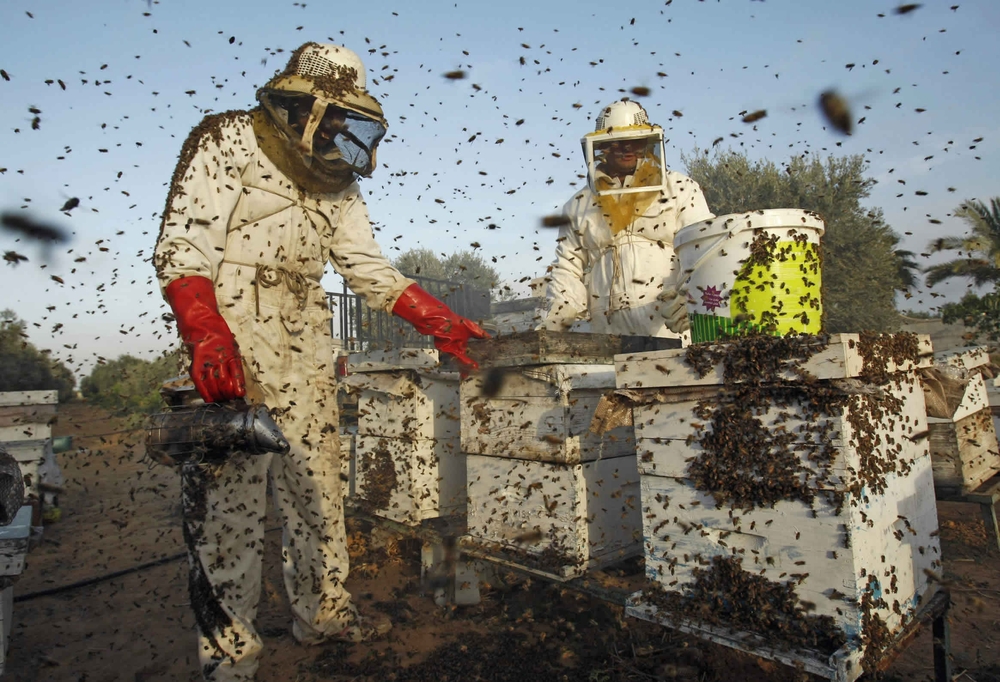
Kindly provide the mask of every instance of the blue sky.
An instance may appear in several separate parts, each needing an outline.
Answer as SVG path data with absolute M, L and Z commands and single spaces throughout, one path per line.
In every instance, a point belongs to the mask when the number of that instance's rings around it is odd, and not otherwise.
M 963 233 L 964 224 L 949 215 L 964 199 L 1000 196 L 998 147 L 1000 3 L 990 0 L 930 2 L 903 16 L 892 11 L 900 3 L 867 1 L 741 0 L 619 3 L 570 1 L 313 3 L 213 0 L 94 0 L 90 2 L 5 0 L 0 15 L 0 100 L 0 210 L 26 213 L 73 231 L 73 241 L 48 253 L 0 232 L 0 247 L 30 258 L 17 266 L 0 264 L 0 308 L 11 308 L 29 324 L 31 340 L 86 372 L 96 358 L 159 352 L 175 341 L 148 262 L 172 169 L 185 136 L 206 112 L 252 107 L 255 90 L 284 65 L 289 52 L 306 40 L 338 42 L 358 51 L 368 67 L 369 89 L 380 99 L 390 124 L 375 174 L 361 184 L 387 256 L 419 246 L 447 254 L 476 245 L 510 283 L 540 275 L 553 256 L 555 232 L 539 227 L 541 217 L 557 210 L 580 185 L 584 167 L 579 142 L 600 107 L 640 86 L 652 90 L 641 102 L 667 131 L 670 162 L 682 170 L 680 156 L 723 136 L 726 146 L 781 163 L 794 154 L 866 154 L 877 185 L 868 205 L 881 207 L 910 250 L 920 253 L 934 236 Z M 850 138 L 825 129 L 815 101 L 829 87 L 848 96 L 855 120 L 866 118 Z M 944 300 L 922 292 L 903 305 L 926 309 Z M 752 126 L 740 122 L 740 112 L 767 109 L 768 116 Z M 72 196 L 82 201 L 68 216 L 58 210 Z M 939 288 L 951 301 L 961 295 L 962 286 Z M 443 73 L 462 69 L 468 77 L 449 81 Z M 331 273 L 324 282 L 331 289 L 341 285 Z M 40 109 L 37 131 L 29 107 Z

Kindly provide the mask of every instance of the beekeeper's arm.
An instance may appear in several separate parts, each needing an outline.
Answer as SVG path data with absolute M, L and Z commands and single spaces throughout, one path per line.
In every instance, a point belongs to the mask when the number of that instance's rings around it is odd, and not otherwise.
M 464 368 L 477 370 L 478 366 L 467 354 L 467 343 L 470 338 L 485 338 L 489 336 L 477 324 L 456 314 L 412 280 L 405 277 L 386 259 L 375 239 L 365 203 L 355 185 L 341 204 L 340 219 L 335 229 L 330 249 L 329 259 L 336 271 L 344 277 L 351 290 L 363 297 L 370 307 L 392 313 L 412 324 L 422 334 L 434 336 L 436 348 L 455 357 Z
M 239 198 L 242 186 L 239 174 L 240 163 L 234 156 L 243 145 L 233 138 L 249 130 L 222 126 L 221 119 L 208 118 L 214 125 L 201 125 L 193 131 L 183 146 L 171 186 L 154 255 L 154 262 L 161 288 L 176 317 L 179 331 L 191 357 L 190 374 L 201 397 L 207 402 L 218 402 L 244 397 L 245 387 L 241 357 L 233 334 L 219 312 L 214 289 L 215 278 L 224 255 L 228 222 Z
M 677 204 L 675 232 L 686 226 L 716 217 L 709 209 L 703 191 L 695 181 L 678 173 L 670 172 L 668 176 L 668 183 Z M 662 292 L 658 297 L 659 310 L 665 321 L 667 328 L 676 333 L 681 333 L 689 329 L 689 321 L 687 315 L 687 301 L 689 294 L 687 287 L 690 273 L 683 273 L 680 267 L 675 267 L 664 280 Z
M 538 328 L 555 331 L 567 331 L 576 320 L 585 318 L 588 311 L 588 294 L 584 281 L 584 274 L 589 266 L 591 258 L 581 241 L 575 222 L 561 226 L 557 244 L 555 261 L 549 269 L 546 297 L 549 301 L 549 308 L 545 318 Z

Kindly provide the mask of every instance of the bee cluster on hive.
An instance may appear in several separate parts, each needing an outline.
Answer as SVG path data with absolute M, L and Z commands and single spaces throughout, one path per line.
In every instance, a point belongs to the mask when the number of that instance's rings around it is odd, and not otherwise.
M 423 368 L 404 368 L 386 369 L 384 365 L 373 365 L 368 371 L 355 372 L 344 379 L 342 385 L 358 395 L 358 423 L 354 443 L 354 485 L 353 504 L 368 514 L 415 526 L 425 519 L 465 514 L 465 460 L 460 451 L 458 398 L 459 394 L 459 377 L 457 373 Z
M 649 587 L 642 596 L 650 605 L 775 641 L 792 648 L 846 648 L 863 670 L 869 670 L 933 588 L 925 573 L 940 566 L 936 516 L 924 404 L 917 368 L 928 363 L 930 341 L 911 334 L 825 336 L 748 336 L 717 344 L 699 344 L 684 350 L 617 356 L 618 383 L 636 402 L 633 410 L 641 485 L 644 546 Z M 701 604 L 709 587 L 715 607 L 708 616 Z

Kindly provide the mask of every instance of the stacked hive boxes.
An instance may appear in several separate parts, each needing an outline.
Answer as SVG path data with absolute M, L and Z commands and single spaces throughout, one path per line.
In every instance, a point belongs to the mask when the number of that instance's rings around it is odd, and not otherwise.
M 24 569 L 32 526 L 41 532 L 41 517 L 39 485 L 39 471 L 46 458 L 52 452 L 51 425 L 56 417 L 57 391 L 16 391 L 0 393 L 0 449 L 11 455 L 17 462 L 23 478 L 25 505 L 12 511 L 8 524 L 0 528 L 0 674 L 5 662 L 12 621 L 13 595 L 13 583 Z
M 463 382 L 461 387 L 462 447 L 468 461 L 468 531 L 465 546 L 482 548 L 488 555 L 561 579 L 641 553 L 638 483 L 633 429 L 624 425 L 597 436 L 588 430 L 601 396 L 614 388 L 613 352 L 622 347 L 620 338 L 598 335 L 543 332 L 525 332 L 471 345 L 472 351 L 486 371 Z
M 418 524 L 425 519 L 465 514 L 465 462 L 460 452 L 459 431 L 459 377 L 457 372 L 439 372 L 437 351 L 425 349 L 416 350 L 352 355 L 348 365 L 350 374 L 343 379 L 343 386 L 358 393 L 358 423 L 354 443 L 354 501 L 360 508 L 377 516 L 410 525 Z
M 924 402 L 917 367 L 929 365 L 930 340 L 911 335 L 863 336 L 844 334 L 831 337 L 752 337 L 714 346 L 616 357 L 619 388 L 632 399 L 641 484 L 644 545 L 649 588 L 633 597 L 630 614 L 661 622 L 688 619 L 739 634 L 716 641 L 756 643 L 823 652 L 824 663 L 810 670 L 824 673 L 828 659 L 842 678 L 854 679 L 871 664 L 934 589 L 927 576 L 940 567 L 936 515 Z
M 1000 471 L 1000 453 L 985 379 L 981 371 L 990 362 L 986 350 L 979 348 L 935 354 L 933 369 L 924 371 L 924 387 L 928 400 L 928 420 L 935 487 L 939 497 L 969 494 Z M 931 400 L 936 401 L 938 410 L 932 409 Z
M 0 445 L 19 462 L 24 481 L 26 499 L 41 500 L 38 488 L 39 482 L 39 469 L 45 460 L 47 451 L 51 451 L 51 425 L 56 417 L 58 397 L 56 391 L 16 391 L 0 393 Z M 33 523 L 40 526 L 40 518 L 36 518 Z

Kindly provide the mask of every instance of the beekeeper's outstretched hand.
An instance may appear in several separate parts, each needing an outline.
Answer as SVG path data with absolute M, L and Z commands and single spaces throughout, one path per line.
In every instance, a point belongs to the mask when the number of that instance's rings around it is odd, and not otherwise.
M 676 286 L 665 285 L 658 298 L 660 312 L 669 330 L 679 334 L 689 330 L 690 326 L 687 313 L 687 306 L 688 292 L 686 288 L 676 288 Z

